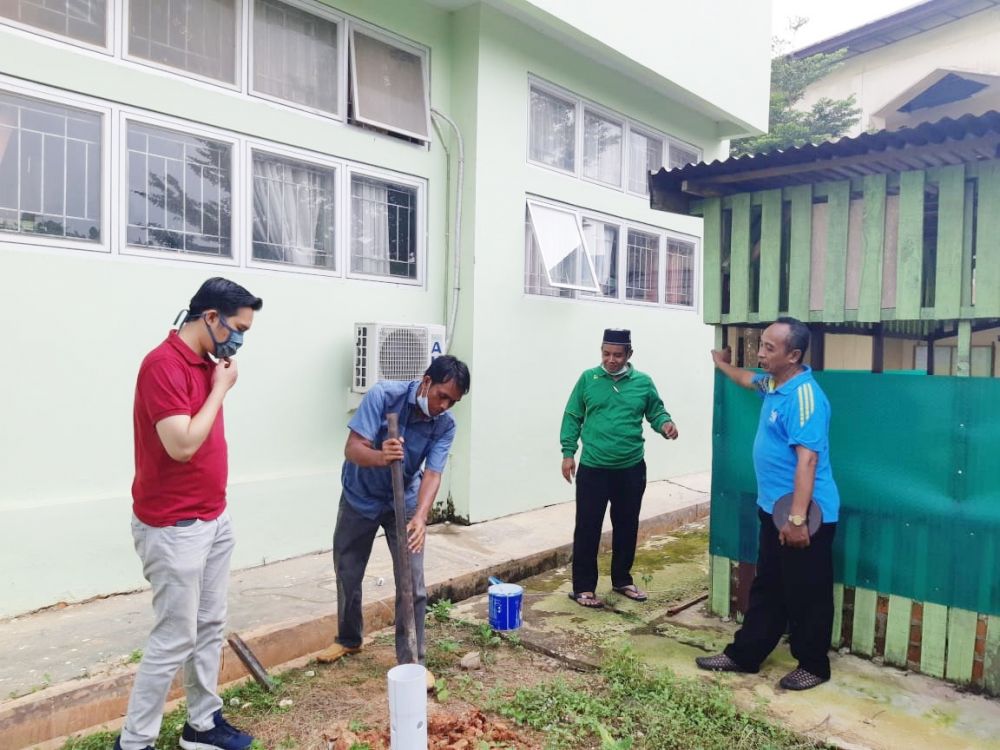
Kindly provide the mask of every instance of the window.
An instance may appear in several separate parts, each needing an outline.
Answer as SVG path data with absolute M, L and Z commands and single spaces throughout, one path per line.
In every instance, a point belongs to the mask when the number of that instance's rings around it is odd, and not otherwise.
M 671 141 L 669 145 L 669 169 L 674 169 L 681 168 L 689 164 L 701 162 L 701 153 L 696 150 Z
M 528 211 L 533 235 L 548 282 L 553 287 L 597 292 L 598 288 L 592 259 L 589 254 L 578 217 L 572 212 L 539 203 L 528 202 Z
M 417 280 L 417 188 L 360 174 L 352 174 L 351 179 L 351 225 L 350 230 L 351 258 L 350 269 L 352 273 Z
M 970 352 L 970 375 L 974 377 L 993 377 L 993 348 L 990 344 L 986 346 L 972 346 Z M 934 349 L 934 362 L 933 375 L 957 375 L 957 346 L 935 344 Z M 920 344 L 914 348 L 914 369 L 927 371 L 927 344 Z
M 542 164 L 571 172 L 575 169 L 576 111 L 576 103 L 561 98 L 532 86 L 530 93 L 530 137 L 529 158 Z
M 232 257 L 232 146 L 226 143 L 130 121 L 127 126 L 128 172 L 128 197 L 126 241 L 129 246 L 205 256 Z
M 665 303 L 682 306 L 694 306 L 694 271 L 695 249 L 694 243 L 667 237 L 666 262 Z
M 0 95 L 0 231 L 26 235 L 43 235 L 97 242 L 102 241 L 102 157 L 102 115 L 5 93 Z
M 314 268 L 335 269 L 336 169 L 254 151 L 252 160 L 253 172 L 252 210 L 253 224 L 252 256 L 254 260 Z
M 255 0 L 253 22 L 253 88 L 255 92 L 338 116 L 340 111 L 339 102 L 340 61 L 339 24 L 330 19 L 275 0 Z
M 354 26 L 351 30 L 351 100 L 354 120 L 425 142 L 429 140 L 429 103 L 426 82 L 426 54 L 421 50 L 407 47 Z
M 530 214 L 526 207 L 525 216 L 525 278 L 524 291 L 529 294 L 559 297 L 573 297 L 575 294 L 574 290 L 554 287 L 549 282 L 540 251 L 532 229 Z
M 611 298 L 618 298 L 618 263 L 619 259 L 618 248 L 619 231 L 617 226 L 585 217 L 582 221 L 583 231 L 587 244 L 591 251 L 597 280 L 600 287 L 600 296 Z
M 586 108 L 584 116 L 584 155 L 583 174 L 587 178 L 617 187 L 621 185 L 622 161 L 623 124 Z
M 658 171 L 663 165 L 663 157 L 664 141 L 659 138 L 630 128 L 629 139 L 629 156 L 628 189 L 632 192 L 642 195 L 648 195 L 648 173 Z
M 1 0 L 0 5 L 0 16 L 55 34 L 79 41 L 103 47 L 107 44 L 106 34 L 107 24 L 107 0 Z
M 650 302 L 659 302 L 659 236 L 641 231 L 629 229 L 627 237 L 626 299 Z
M 237 0 L 129 0 L 128 23 L 128 51 L 130 55 L 155 63 L 229 84 L 237 84 L 236 64 L 239 38 L 237 20 L 239 10 Z

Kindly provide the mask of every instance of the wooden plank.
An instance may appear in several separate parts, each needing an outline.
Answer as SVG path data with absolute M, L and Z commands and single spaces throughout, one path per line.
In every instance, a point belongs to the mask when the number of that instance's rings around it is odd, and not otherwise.
M 966 377 L 970 376 L 970 372 L 972 324 L 970 320 L 960 320 L 958 323 L 956 357 L 956 375 L 962 377 Z
M 981 166 L 978 197 L 975 263 L 975 293 L 974 306 L 979 317 L 1000 315 L 1000 162 L 994 161 Z
M 971 682 L 972 673 L 978 617 L 977 613 L 954 607 L 948 611 L 947 656 L 945 677 L 956 682 Z
M 825 262 L 823 307 L 826 322 L 840 322 L 844 320 L 846 289 L 848 237 L 849 231 L 850 185 L 849 181 L 831 183 L 829 187 L 827 209 L 827 236 Z
M 899 195 L 886 195 L 886 214 L 884 231 L 882 273 L 882 320 L 889 320 L 896 319 L 895 311 L 896 295 L 898 242 L 899 220 Z M 893 181 L 891 177 L 887 182 Z
M 762 217 L 760 249 L 759 298 L 758 311 L 760 319 L 770 321 L 778 318 L 780 287 L 780 265 L 782 226 L 782 194 L 780 189 L 764 191 L 762 198 Z
M 923 236 L 925 176 L 923 171 L 916 170 L 902 173 L 900 177 L 900 199 L 897 260 L 896 273 L 896 319 L 919 319 L 921 306 L 922 290 Z
M 835 583 L 833 588 L 834 598 L 834 615 L 831 636 L 831 647 L 837 649 L 841 647 L 842 643 L 842 627 L 844 588 L 843 583 Z
M 961 164 L 940 169 L 938 215 L 934 305 L 936 319 L 953 319 L 959 316 L 961 304 L 962 255 L 965 197 L 965 166 Z
M 856 588 L 855 592 L 851 651 L 866 656 L 872 656 L 874 652 L 875 630 L 875 620 L 877 604 L 877 592 L 869 589 Z
M 909 641 L 911 619 L 912 601 L 908 598 L 890 594 L 884 657 L 886 663 L 902 667 L 906 667 Z
M 733 196 L 730 265 L 730 297 L 729 314 L 732 320 L 740 321 L 745 320 L 749 310 L 749 268 L 751 213 L 751 195 L 747 193 Z
M 809 307 L 810 312 L 820 312 L 821 319 L 825 319 L 824 304 L 824 281 L 826 269 L 826 247 L 828 239 L 828 223 L 829 207 L 827 203 L 813 203 L 812 212 L 812 232 L 810 250 Z
M 984 664 L 984 686 L 991 695 L 1000 695 L 1000 616 L 991 616 L 988 619 Z
M 722 210 L 720 198 L 711 198 L 704 201 L 703 239 L 704 275 L 703 286 L 703 319 L 706 324 L 718 323 L 721 318 L 722 273 L 721 262 Z
M 808 320 L 809 312 L 809 288 L 811 257 L 812 215 L 812 185 L 801 185 L 786 189 L 787 196 L 791 203 L 791 218 L 788 311 L 790 315 L 803 320 Z
M 943 677 L 945 670 L 945 659 L 947 630 L 948 608 L 943 605 L 932 603 L 924 603 L 922 620 L 920 669 L 923 673 L 937 677 Z
M 886 175 L 871 175 L 864 178 L 864 198 L 863 223 L 862 262 L 858 312 L 858 322 L 876 322 L 881 320 L 881 314 L 883 246 L 885 234 L 886 196 Z
M 712 555 L 711 560 L 712 577 L 711 582 L 711 611 L 721 617 L 728 617 L 730 613 L 730 562 L 728 558 Z
M 963 236 L 961 267 L 961 306 L 960 317 L 971 317 L 975 313 L 966 314 L 972 304 L 972 271 L 973 245 L 973 232 L 975 221 L 976 185 L 971 181 L 966 181 L 964 189 Z M 967 165 L 967 173 L 971 165 Z

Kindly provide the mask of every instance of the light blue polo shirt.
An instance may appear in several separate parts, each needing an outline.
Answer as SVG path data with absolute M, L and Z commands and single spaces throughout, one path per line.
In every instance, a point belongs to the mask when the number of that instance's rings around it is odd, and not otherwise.
M 818 456 L 813 496 L 821 511 L 824 523 L 836 522 L 839 517 L 840 496 L 832 475 L 829 446 L 830 404 L 825 394 L 814 380 L 811 368 L 804 366 L 803 371 L 780 386 L 776 388 L 772 376 L 762 372 L 754 376 L 753 383 L 763 402 L 753 450 L 754 464 L 758 487 L 758 504 L 766 513 L 771 513 L 778 498 L 794 491 L 794 477 L 797 464 L 796 446 L 800 445 L 814 451 Z
M 416 510 L 417 494 L 424 469 L 440 472 L 444 470 L 456 430 L 454 418 L 447 412 L 428 420 L 416 408 L 416 395 L 420 381 L 411 381 L 380 381 L 366 393 L 347 427 L 371 442 L 373 448 L 380 450 L 388 432 L 386 415 L 394 412 L 399 414 L 400 433 L 404 440 L 404 481 L 406 506 L 408 514 Z M 342 485 L 345 498 L 354 510 L 369 519 L 376 520 L 384 513 L 393 509 L 393 495 L 390 469 L 386 467 L 360 467 L 345 459 L 342 471 Z

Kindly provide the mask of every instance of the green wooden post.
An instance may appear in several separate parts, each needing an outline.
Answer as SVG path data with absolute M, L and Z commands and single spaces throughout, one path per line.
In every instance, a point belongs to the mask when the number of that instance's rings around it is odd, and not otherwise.
M 712 555 L 711 560 L 711 611 L 721 617 L 728 617 L 730 613 L 730 562 L 728 558 Z
M 945 678 L 959 682 L 970 682 L 972 678 L 976 633 L 978 618 L 977 613 L 970 611 L 953 607 L 949 610 L 948 627 L 947 660 Z
M 791 203 L 791 225 L 790 244 L 788 314 L 803 320 L 808 320 L 810 309 L 809 299 L 810 289 L 811 260 L 812 210 L 812 185 L 801 185 L 785 189 L 784 193 Z
M 841 648 L 842 642 L 842 627 L 843 607 L 844 585 L 841 583 L 834 583 L 834 616 L 831 635 L 831 647 L 837 649 Z
M 991 695 L 1000 695 L 1000 616 L 990 616 L 988 620 L 986 642 L 984 658 L 984 686 Z
M 827 244 L 825 258 L 824 291 L 824 322 L 842 322 L 845 318 L 846 276 L 850 199 L 850 181 L 829 183 L 828 189 L 827 222 Z
M 956 375 L 962 377 L 966 377 L 970 376 L 971 344 L 971 321 L 967 320 L 960 320 L 958 323 L 956 356 Z
M 711 324 L 721 322 L 722 269 L 721 264 L 722 216 L 721 198 L 709 198 L 704 201 L 703 240 L 704 275 L 703 286 L 703 318 L 705 323 Z
M 1000 315 L 1000 160 L 980 165 L 980 172 L 977 214 L 975 292 L 974 304 L 977 317 Z
M 898 245 L 896 274 L 897 280 L 895 318 L 902 320 L 919 320 L 922 296 L 923 233 L 925 173 L 918 170 L 903 172 L 900 176 L 900 191 Z
M 865 176 L 864 183 L 863 234 L 858 317 L 859 322 L 881 322 L 882 278 L 883 270 L 886 200 L 886 174 Z
M 945 670 L 945 660 L 947 629 L 947 618 L 948 608 L 943 605 L 931 603 L 924 603 L 923 610 L 921 641 L 921 654 L 920 669 L 923 673 L 937 677 L 943 677 Z
M 777 318 L 779 313 L 781 235 L 782 237 L 782 193 L 780 189 L 764 191 L 762 198 L 761 255 L 760 267 L 758 312 L 760 321 L 771 321 Z
M 732 244 L 730 258 L 730 297 L 729 316 L 731 321 L 742 322 L 746 321 L 749 310 L 749 261 L 752 194 L 748 193 L 733 195 L 732 206 Z
M 890 594 L 884 656 L 886 663 L 902 667 L 906 667 L 910 633 L 912 601 L 908 598 Z
M 965 166 L 961 164 L 940 169 L 936 269 L 935 273 L 934 318 L 939 319 L 955 319 L 960 316 L 961 298 L 963 235 L 965 199 Z
M 967 307 L 972 305 L 972 269 L 973 247 L 973 230 L 975 219 L 975 187 L 972 182 L 966 181 L 965 188 L 962 255 L 961 276 L 961 307 Z
M 876 611 L 877 603 L 877 592 L 870 589 L 856 588 L 855 593 L 851 651 L 866 656 L 872 656 L 874 652 Z

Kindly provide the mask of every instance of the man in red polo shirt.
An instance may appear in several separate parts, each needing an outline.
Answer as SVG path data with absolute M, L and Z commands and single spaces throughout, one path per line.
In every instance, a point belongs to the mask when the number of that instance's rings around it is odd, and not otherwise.
M 226 501 L 228 466 L 222 407 L 225 396 L 237 379 L 236 353 L 263 302 L 241 286 L 222 277 L 207 280 L 192 299 L 180 328 L 146 356 L 139 369 L 134 402 L 135 467 L 132 527 L 134 544 L 153 594 L 154 623 L 136 675 L 121 735 L 116 739 L 115 750 L 152 750 L 159 733 L 164 705 L 176 672 L 183 664 L 188 716 L 179 744 L 187 750 L 247 750 L 254 738 L 234 728 L 223 719 L 217 685 L 226 615 L 230 559 L 234 543 Z

